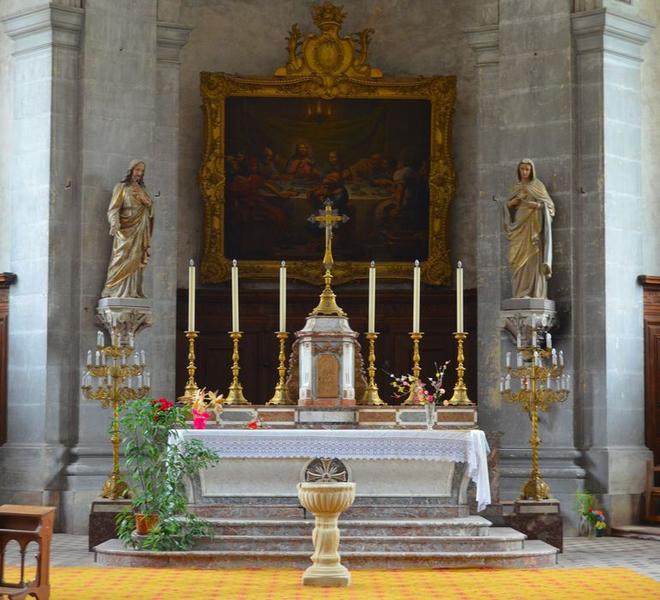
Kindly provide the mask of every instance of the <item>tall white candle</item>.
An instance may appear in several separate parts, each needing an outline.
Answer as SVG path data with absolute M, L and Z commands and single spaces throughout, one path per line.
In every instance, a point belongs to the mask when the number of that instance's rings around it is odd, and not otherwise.
M 419 260 L 415 260 L 414 266 L 413 283 L 413 326 L 412 333 L 420 333 L 420 271 Z
M 193 259 L 190 259 L 189 264 L 189 274 L 188 313 L 188 331 L 195 331 L 195 278 L 195 265 Z
M 375 261 L 371 261 L 369 271 L 369 276 L 368 280 L 369 284 L 368 293 L 368 333 L 375 333 L 375 297 L 376 275 Z
M 279 332 L 286 332 L 286 270 L 286 265 L 285 261 L 281 261 L 280 272 L 279 270 L 280 280 L 279 312 Z
M 457 327 L 456 331 L 461 334 L 464 330 L 463 311 L 463 269 L 461 261 L 458 260 L 456 274 L 456 292 L 457 314 Z
M 232 306 L 232 331 L 236 332 L 240 331 L 239 326 L 239 308 L 238 285 L 238 269 L 237 262 L 235 259 L 232 261 L 231 278 Z

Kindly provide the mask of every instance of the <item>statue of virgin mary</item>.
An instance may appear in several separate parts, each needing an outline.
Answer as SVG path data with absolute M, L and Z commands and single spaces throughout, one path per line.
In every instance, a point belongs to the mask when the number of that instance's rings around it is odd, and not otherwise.
M 533 161 L 529 159 L 522 159 L 517 167 L 518 182 L 514 185 L 511 196 L 506 204 L 502 204 L 504 232 L 509 242 L 509 253 L 508 257 L 512 280 L 512 292 L 514 298 L 547 298 L 547 282 L 552 274 L 552 219 L 555 214 L 555 206 L 544 185 L 536 176 L 536 171 Z

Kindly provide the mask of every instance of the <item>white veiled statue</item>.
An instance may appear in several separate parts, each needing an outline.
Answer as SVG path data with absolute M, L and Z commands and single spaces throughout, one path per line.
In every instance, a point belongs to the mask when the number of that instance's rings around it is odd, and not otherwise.
M 504 230 L 509 243 L 509 264 L 512 276 L 512 292 L 514 298 L 547 298 L 547 280 L 552 276 L 552 219 L 555 214 L 555 206 L 544 185 L 537 177 L 533 161 L 529 159 L 522 159 L 517 167 L 518 182 L 513 186 L 512 195 L 502 208 Z
M 114 188 L 107 214 L 110 225 L 110 234 L 114 237 L 111 257 L 102 297 L 131 298 L 145 298 L 142 283 L 144 269 L 149 262 L 154 213 L 153 201 L 144 185 L 145 162 L 141 160 L 132 160 L 126 177 Z

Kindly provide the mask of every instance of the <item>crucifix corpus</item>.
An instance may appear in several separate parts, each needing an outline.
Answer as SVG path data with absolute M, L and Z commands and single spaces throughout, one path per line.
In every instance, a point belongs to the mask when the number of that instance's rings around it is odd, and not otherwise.
M 309 222 L 318 224 L 319 227 L 325 229 L 325 250 L 323 260 L 323 265 L 325 269 L 324 277 L 325 285 L 324 289 L 320 296 L 320 301 L 316 308 L 312 311 L 311 315 L 332 315 L 345 316 L 346 313 L 337 305 L 335 295 L 331 287 L 332 275 L 332 270 L 334 263 L 332 252 L 333 229 L 338 227 L 339 224 L 347 222 L 350 218 L 346 215 L 339 215 L 338 210 L 333 209 L 332 203 L 330 199 L 326 199 L 324 203 L 324 209 L 319 209 L 318 214 L 312 215 L 308 218 Z

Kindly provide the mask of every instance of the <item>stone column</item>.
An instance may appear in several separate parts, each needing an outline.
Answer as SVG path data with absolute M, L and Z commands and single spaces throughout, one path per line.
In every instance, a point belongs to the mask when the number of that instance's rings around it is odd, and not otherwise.
M 151 176 L 158 186 L 154 200 L 158 211 L 153 243 L 156 249 L 150 267 L 153 274 L 153 296 L 152 305 L 155 317 L 151 333 L 152 338 L 151 368 L 154 375 L 153 395 L 157 397 L 164 396 L 173 399 L 175 395 L 177 262 L 186 258 L 177 256 L 177 223 L 179 172 L 179 89 L 180 52 L 189 39 L 191 28 L 175 23 L 158 21 L 156 32 L 157 47 L 156 82 L 156 123 L 154 137 L 157 157 L 151 170 Z
M 585 452 L 585 465 L 589 472 L 588 489 L 600 495 L 612 525 L 634 522 L 638 515 L 639 495 L 643 489 L 645 461 L 652 456 L 644 446 L 644 405 L 642 304 L 641 289 L 635 282 L 642 265 L 641 157 L 641 120 L 640 83 L 641 49 L 650 36 L 652 26 L 631 15 L 624 16 L 601 8 L 572 14 L 572 25 L 576 55 L 577 129 L 577 161 L 576 168 L 579 210 L 576 214 L 578 234 L 575 238 L 576 291 L 574 309 L 576 326 L 575 339 L 576 366 L 581 376 L 576 386 L 581 396 L 582 427 L 579 433 L 579 441 Z
M 69 446 L 75 439 L 77 420 L 75 404 L 79 382 L 76 363 L 70 358 L 78 355 L 77 331 L 80 307 L 78 302 L 80 255 L 80 153 L 78 140 L 80 35 L 84 14 L 81 8 L 46 4 L 3 18 L 4 28 L 13 41 L 13 162 L 9 196 L 11 204 L 11 269 L 19 276 L 11 294 L 12 316 L 9 327 L 10 349 L 8 369 L 8 441 L 0 450 L 0 501 L 35 504 L 59 504 L 60 474 Z
M 480 423 L 486 431 L 501 431 L 500 416 L 501 399 L 498 390 L 498 376 L 500 368 L 500 332 L 497 326 L 499 319 L 499 300 L 502 296 L 501 286 L 502 268 L 500 261 L 500 251 L 501 237 L 497 211 L 492 200 L 492 195 L 496 193 L 502 175 L 499 161 L 499 24 L 490 24 L 467 30 L 468 43 L 474 51 L 477 71 L 478 99 L 478 153 L 476 163 L 479 195 L 476 201 L 480 209 L 475 211 L 477 220 L 477 316 L 479 337 L 477 364 L 471 368 L 478 368 L 479 408 Z
M 572 243 L 573 197 L 573 112 L 570 13 L 568 4 L 547 0 L 522 4 L 513 0 L 500 0 L 498 27 L 483 27 L 467 31 L 476 54 L 479 74 L 480 120 L 479 188 L 482 194 L 478 212 L 478 284 L 480 421 L 485 430 L 503 432 L 500 453 L 501 497 L 514 500 L 530 474 L 531 462 L 529 418 L 519 407 L 504 403 L 499 398 L 498 376 L 503 370 L 503 355 L 514 348 L 510 336 L 501 329 L 500 303 L 512 295 L 507 260 L 507 243 L 502 234 L 498 208 L 490 199 L 494 194 L 501 198 L 508 194 L 516 178 L 515 170 L 520 158 L 534 158 L 538 170 L 557 206 L 557 217 L 554 223 L 554 272 L 548 296 L 557 302 L 560 329 L 552 332 L 556 344 L 567 354 L 567 372 L 572 370 L 572 328 L 571 315 L 573 267 Z M 575 445 L 574 394 L 566 403 L 552 408 L 548 414 L 541 417 L 540 432 L 542 443 L 540 454 L 542 474 L 556 497 L 567 507 L 573 507 L 574 492 L 582 487 L 584 471 L 578 464 L 581 455 Z

